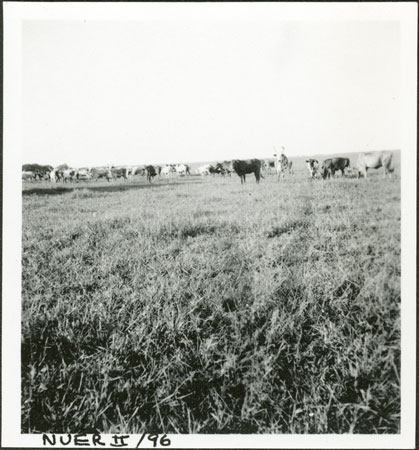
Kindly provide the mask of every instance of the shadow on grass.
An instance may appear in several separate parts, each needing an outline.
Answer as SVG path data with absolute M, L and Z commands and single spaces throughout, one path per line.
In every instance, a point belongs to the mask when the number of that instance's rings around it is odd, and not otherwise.
M 149 183 L 129 182 L 118 184 L 107 184 L 90 186 L 86 183 L 80 183 L 72 185 L 71 187 L 61 186 L 46 187 L 42 186 L 22 190 L 22 196 L 39 195 L 57 195 L 69 193 L 79 190 L 84 189 L 94 192 L 108 193 L 121 192 L 129 190 L 136 190 L 172 186 L 176 186 L 188 184 L 196 184 L 201 182 L 200 179 L 185 179 L 183 180 L 171 180 L 167 182 L 164 180 L 159 180 L 156 182 Z

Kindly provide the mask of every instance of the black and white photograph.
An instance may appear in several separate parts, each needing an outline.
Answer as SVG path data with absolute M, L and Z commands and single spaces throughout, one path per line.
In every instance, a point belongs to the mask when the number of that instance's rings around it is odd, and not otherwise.
M 3 292 L 2 325 L 2 445 L 6 447 L 124 446 L 131 448 L 415 448 L 416 327 L 417 3 L 374 3 L 36 3 L 4 2 Z

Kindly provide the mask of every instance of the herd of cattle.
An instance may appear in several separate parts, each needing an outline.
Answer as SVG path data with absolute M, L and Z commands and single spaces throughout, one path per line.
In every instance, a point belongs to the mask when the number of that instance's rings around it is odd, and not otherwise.
M 183 175 L 190 175 L 190 166 L 184 164 L 161 166 L 146 165 L 146 166 L 97 167 L 89 168 L 71 168 L 66 165 L 59 166 L 55 168 L 49 165 L 27 164 L 22 166 L 22 180 L 48 180 L 54 183 L 59 182 L 67 182 L 87 180 L 92 180 L 96 181 L 101 178 L 106 179 L 108 182 L 120 178 L 124 180 L 132 178 L 136 175 L 146 176 L 149 183 L 155 176 L 171 176 L 172 174 Z
M 162 166 L 147 165 L 143 166 L 103 167 L 83 168 L 75 169 L 64 165 L 56 167 L 34 164 L 27 164 L 22 166 L 22 180 L 48 180 L 54 183 L 87 180 L 96 180 L 103 178 L 109 181 L 119 179 L 127 180 L 137 175 L 145 176 L 150 183 L 154 177 L 191 176 L 191 167 L 186 164 L 173 164 Z M 384 171 L 384 177 L 394 171 L 392 164 L 393 153 L 390 151 L 360 153 L 356 165 L 352 167 L 349 158 L 339 157 L 324 159 L 321 164 L 317 159 L 306 159 L 307 167 L 311 178 L 330 178 L 340 171 L 343 177 L 347 173 L 356 173 L 360 178 L 361 174 L 366 178 L 368 169 L 377 169 L 382 167 Z M 279 154 L 274 153 L 274 160 L 264 161 L 259 159 L 224 161 L 223 163 L 207 164 L 200 167 L 196 170 L 196 174 L 203 176 L 208 175 L 230 175 L 234 172 L 240 177 L 241 183 L 245 183 L 247 174 L 254 174 L 258 184 L 264 173 L 273 172 L 277 174 L 278 180 L 283 179 L 286 173 L 293 175 L 293 162 L 288 159 L 284 153 Z

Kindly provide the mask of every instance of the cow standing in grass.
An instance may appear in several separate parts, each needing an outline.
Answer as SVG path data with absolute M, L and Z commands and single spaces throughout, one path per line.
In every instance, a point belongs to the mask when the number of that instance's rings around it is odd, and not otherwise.
M 76 175 L 76 170 L 72 169 L 67 169 L 62 171 L 62 178 L 63 182 L 68 183 L 66 182 L 71 182 L 75 179 Z
M 146 173 L 145 166 L 137 166 L 134 172 L 133 171 L 133 176 L 136 175 L 145 176 Z
M 318 160 L 314 159 L 308 159 L 307 161 L 306 159 L 307 166 L 310 173 L 311 178 L 315 178 L 317 176 L 319 167 L 319 163 Z
M 154 166 L 150 165 L 148 165 L 144 168 L 146 169 L 147 179 L 148 182 L 151 183 L 153 178 L 157 175 L 157 173 Z
M 106 179 L 108 182 L 113 178 L 112 175 L 111 169 L 106 167 L 102 167 L 98 168 L 93 168 L 91 174 L 92 172 L 92 178 L 96 181 L 100 178 L 106 178 Z
M 222 175 L 223 177 L 225 176 L 227 172 L 224 167 L 222 163 L 217 163 L 215 167 L 214 173 L 216 173 Z
M 201 175 L 202 176 L 208 175 L 210 174 L 210 170 L 209 170 L 211 166 L 210 164 L 207 164 L 202 166 L 197 169 L 197 173 Z
M 176 171 L 179 176 L 183 176 L 190 175 L 190 170 L 188 165 L 182 164 L 178 164 L 175 168 Z
M 392 159 L 393 155 L 391 151 L 383 151 L 379 152 L 371 152 L 361 153 L 358 158 L 357 165 L 358 179 L 362 173 L 366 179 L 367 177 L 367 172 L 369 168 L 377 169 L 383 167 L 384 171 L 383 175 L 384 179 L 388 173 L 391 178 L 391 174 L 395 171 L 392 165 Z
M 261 175 L 261 161 L 258 159 L 253 159 L 249 160 L 232 160 L 232 166 L 235 172 L 240 176 L 241 184 L 244 184 L 246 181 L 246 174 L 254 173 L 255 175 L 257 185 L 260 181 Z
M 346 168 L 350 167 L 350 162 L 349 158 L 344 158 L 338 157 L 336 158 L 330 158 L 323 161 L 321 169 L 321 174 L 323 179 L 328 178 L 335 175 L 335 172 L 340 171 L 344 177 L 344 172 Z
M 92 174 L 90 169 L 88 168 L 81 168 L 77 170 L 76 175 L 76 179 L 79 181 L 86 181 L 91 179 L 92 178 Z
M 127 169 L 124 167 L 112 167 L 111 172 L 112 172 L 112 176 L 114 179 L 121 178 L 125 181 L 127 180 Z
M 162 175 L 167 178 L 171 176 L 171 174 L 175 172 L 175 170 L 172 165 L 167 165 L 161 169 L 161 175 Z

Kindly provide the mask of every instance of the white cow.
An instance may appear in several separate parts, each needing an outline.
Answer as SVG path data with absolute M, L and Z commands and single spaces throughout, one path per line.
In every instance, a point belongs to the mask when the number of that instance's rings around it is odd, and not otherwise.
M 210 170 L 211 164 L 207 164 L 202 166 L 197 169 L 197 173 L 201 175 L 202 176 L 208 175 L 210 174 Z
M 161 175 L 168 177 L 172 175 L 170 174 L 176 171 L 172 165 L 165 165 L 161 170 Z
M 190 175 L 190 170 L 188 165 L 182 164 L 178 164 L 175 169 L 177 174 L 181 176 L 185 175 Z
M 76 171 L 77 170 L 71 168 L 63 170 L 62 175 L 63 182 L 73 181 L 75 179 L 76 175 Z
M 359 155 L 357 163 L 358 177 L 363 173 L 365 178 L 367 178 L 367 172 L 369 168 L 377 169 L 383 166 L 384 172 L 384 179 L 388 173 L 391 178 L 392 171 L 394 173 L 394 168 L 392 165 L 392 159 L 393 155 L 391 151 L 381 151 L 379 152 L 370 152 L 362 153 Z
M 89 180 L 92 178 L 92 174 L 90 169 L 86 168 L 81 168 L 76 171 L 76 179 L 79 180 Z

